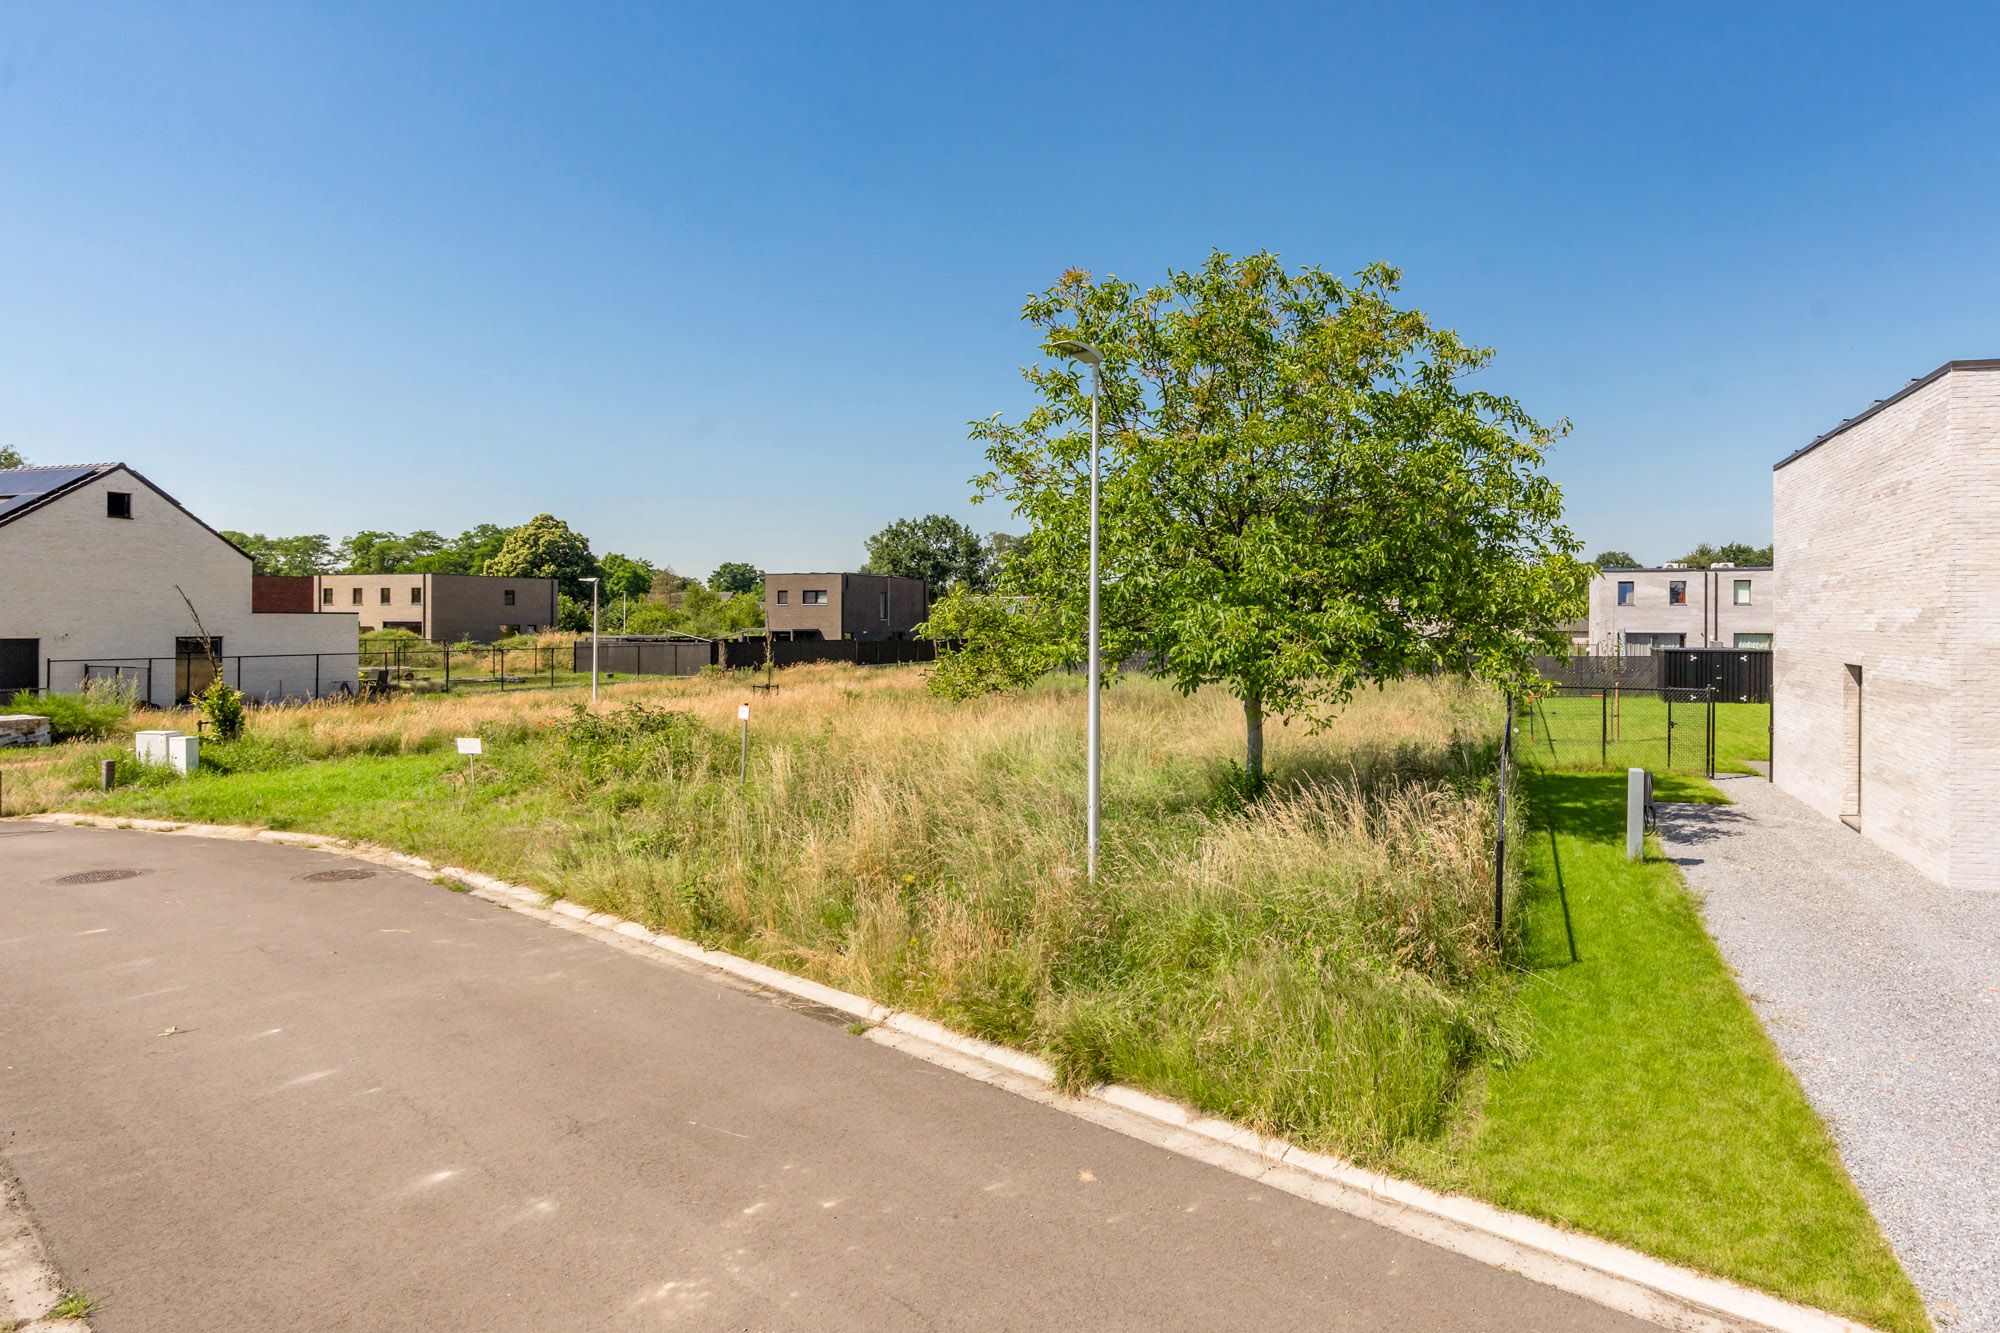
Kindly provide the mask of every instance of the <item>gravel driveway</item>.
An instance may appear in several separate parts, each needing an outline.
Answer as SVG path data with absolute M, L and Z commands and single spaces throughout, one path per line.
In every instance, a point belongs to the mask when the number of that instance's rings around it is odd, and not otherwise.
M 1734 806 L 1661 806 L 1660 840 L 1703 900 L 1709 927 L 1774 1041 L 1835 1135 L 1843 1158 L 1941 1326 L 2000 1333 L 2000 895 L 1946 890 L 1884 851 L 1754 777 L 1720 779 Z

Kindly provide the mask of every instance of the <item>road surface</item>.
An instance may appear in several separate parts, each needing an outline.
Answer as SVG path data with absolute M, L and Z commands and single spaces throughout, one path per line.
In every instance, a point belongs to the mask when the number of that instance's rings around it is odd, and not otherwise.
M 571 933 L 410 876 L 299 848 L 0 822 L 0 1156 L 19 1178 L 50 1254 L 68 1284 L 102 1300 L 99 1333 L 131 1330 L 805 1328 L 1234 1328 L 1603 1330 L 1647 1327 L 1608 1310 L 1099 1127 L 848 1034 L 841 1022 Z M 137 870 L 126 878 L 62 884 L 64 876 Z M 365 870 L 368 878 L 313 881 L 312 874 Z

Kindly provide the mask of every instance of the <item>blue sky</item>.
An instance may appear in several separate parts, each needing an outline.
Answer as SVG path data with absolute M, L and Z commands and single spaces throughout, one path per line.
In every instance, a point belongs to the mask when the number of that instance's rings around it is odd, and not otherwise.
M 980 460 L 963 423 L 1025 404 L 1016 369 L 1034 354 L 1020 302 L 1071 265 L 1146 281 L 1222 246 L 1350 271 L 1379 258 L 1404 267 L 1408 300 L 1500 354 L 1485 383 L 1575 427 L 1552 463 L 1587 551 L 1617 545 L 1658 561 L 1702 540 L 1768 539 L 1771 462 L 1946 358 L 2000 355 L 1999 38 L 1986 10 L 1805 6 L 1188 5 L 111 5 L 14 2 L 0 12 L 0 438 L 42 462 L 126 459 L 217 525 L 278 532 L 460 527 L 554 511 L 611 549 L 703 574 L 724 558 L 775 568 L 853 566 L 865 536 L 892 518 L 939 510 L 1005 528 L 1007 515 L 965 503 Z

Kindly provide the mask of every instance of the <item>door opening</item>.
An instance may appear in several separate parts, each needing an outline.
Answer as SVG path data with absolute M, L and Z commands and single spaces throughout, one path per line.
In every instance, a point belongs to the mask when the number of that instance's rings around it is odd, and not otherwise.
M 1842 821 L 1857 831 L 1861 828 L 1863 802 L 1863 669 L 1860 665 L 1847 664 L 1844 688 L 1843 711 L 1844 772 L 1845 780 Z

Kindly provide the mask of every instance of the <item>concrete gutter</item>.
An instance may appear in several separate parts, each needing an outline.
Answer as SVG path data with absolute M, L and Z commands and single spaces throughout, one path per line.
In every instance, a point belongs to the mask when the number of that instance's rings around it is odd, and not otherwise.
M 1122 1085 L 1105 1085 L 1076 1098 L 1057 1091 L 1053 1068 L 1035 1056 L 951 1031 L 937 1023 L 798 976 L 484 874 L 357 841 L 245 827 L 55 813 L 27 817 L 35 822 L 297 846 L 461 884 L 479 898 L 623 948 L 718 973 L 741 985 L 847 1015 L 869 1025 L 867 1039 L 1109 1129 L 1655 1324 L 1678 1330 L 1769 1330 L 1773 1333 L 1866 1333 L 1863 1324 L 1655 1259 L 1635 1250 L 1461 1196 L 1445 1194 L 1266 1136 L 1170 1100 Z

